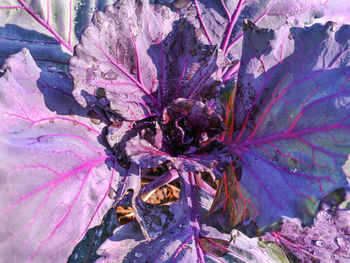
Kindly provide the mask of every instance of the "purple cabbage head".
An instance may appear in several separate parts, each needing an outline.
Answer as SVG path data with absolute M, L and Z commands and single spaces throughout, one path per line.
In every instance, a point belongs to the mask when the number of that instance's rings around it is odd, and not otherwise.
M 0 258 L 6 262 L 66 262 L 135 262 L 289 262 L 295 258 L 307 262 L 336 253 L 335 259 L 347 258 L 347 226 L 340 224 L 348 218 L 347 210 L 336 209 L 319 212 L 313 228 L 302 228 L 301 223 L 297 225 L 283 224 L 280 229 L 259 239 L 256 230 L 273 224 L 283 217 L 297 217 L 304 223 L 311 222 L 319 200 L 329 192 L 348 185 L 348 162 L 344 165 L 350 151 L 350 86 L 349 82 L 350 26 L 332 22 L 313 24 L 315 20 L 322 23 L 335 16 L 336 4 L 322 1 L 299 1 L 185 0 L 120 0 L 112 5 L 107 1 L 55 1 L 0 0 L 0 23 L 1 58 L 5 58 L 0 77 L 0 223 Z M 161 205 L 148 202 L 144 196 L 151 196 L 161 187 L 169 184 L 180 188 L 179 200 Z M 132 207 L 136 220 L 121 226 L 115 218 L 115 207 L 120 205 Z M 326 236 L 318 230 L 325 226 L 331 230 Z M 20 26 L 27 20 L 28 29 Z

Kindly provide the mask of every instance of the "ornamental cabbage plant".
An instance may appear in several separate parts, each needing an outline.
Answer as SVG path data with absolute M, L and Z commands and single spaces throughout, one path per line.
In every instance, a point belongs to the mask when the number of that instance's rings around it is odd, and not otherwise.
M 3 62 L 0 79 L 0 197 L 0 262 L 300 262 L 348 262 L 350 246 L 347 203 L 350 143 L 350 26 L 346 24 L 350 12 L 348 8 L 338 9 L 343 2 L 266 0 L 164 0 L 160 1 L 134 0 L 104 1 L 0 0 L 0 58 Z M 159 205 L 145 200 L 164 185 L 181 188 L 177 201 Z M 135 219 L 125 225 L 116 220 L 116 206 L 126 206 L 132 209 Z

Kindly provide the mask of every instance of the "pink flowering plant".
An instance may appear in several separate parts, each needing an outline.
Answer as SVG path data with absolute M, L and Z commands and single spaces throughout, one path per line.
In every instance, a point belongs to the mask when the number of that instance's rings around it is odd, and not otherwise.
M 0 123 L 0 262 L 304 262 L 350 262 L 350 219 L 347 207 L 350 141 L 350 26 L 346 24 L 350 11 L 345 1 L 224 0 L 101 0 L 0 0 Z M 161 205 L 149 202 L 144 197 L 169 184 L 178 185 L 181 193 L 176 201 Z M 117 206 L 131 207 L 136 219 L 122 225 L 115 212 Z

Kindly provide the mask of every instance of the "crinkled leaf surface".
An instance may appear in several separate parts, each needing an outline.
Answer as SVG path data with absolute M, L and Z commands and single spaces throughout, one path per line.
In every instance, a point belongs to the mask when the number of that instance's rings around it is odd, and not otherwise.
M 180 200 L 169 206 L 157 206 L 149 204 L 137 202 L 136 208 L 142 216 L 142 231 L 136 221 L 127 224 L 116 229 L 114 235 L 111 237 L 99 248 L 98 252 L 102 257 L 96 262 L 201 262 L 274 262 L 267 252 L 259 246 L 257 238 L 250 239 L 238 231 L 234 231 L 230 234 L 221 233 L 212 227 L 201 223 L 203 216 L 207 211 L 212 201 L 212 197 L 194 185 L 195 178 L 192 173 L 181 173 L 182 190 Z M 147 241 L 142 234 L 145 231 L 153 237 Z
M 150 6 L 146 1 L 121 1 L 112 6 L 107 7 L 104 12 L 97 12 L 82 36 L 81 43 L 76 47 L 75 55 L 70 61 L 70 72 L 74 80 L 74 96 L 83 106 L 95 103 L 98 98 L 104 107 L 110 102 L 110 108 L 127 120 L 139 120 L 151 114 L 150 106 L 156 109 L 160 105 L 155 96 L 158 82 L 156 75 L 157 69 L 148 53 L 151 46 L 159 42 L 171 31 L 173 22 L 176 16 L 169 9 L 164 7 L 156 12 L 154 6 Z M 104 89 L 104 96 L 99 96 L 100 88 Z M 107 97 L 108 101 L 103 105 Z
M 251 199 L 258 210 L 257 222 L 260 227 L 272 223 L 282 215 L 307 219 L 305 206 L 311 205 L 328 192 L 348 184 L 347 180 L 341 169 L 350 150 L 349 132 L 350 128 L 350 84 L 348 80 L 349 68 L 349 59 L 350 29 L 348 25 L 338 26 L 330 22 L 323 26 L 319 24 L 304 29 L 285 26 L 276 31 L 257 28 L 253 23 L 247 22 L 236 98 L 235 119 L 236 132 L 231 147 L 232 152 L 240 156 L 243 169 L 240 183 L 248 190 Z
M 348 236 L 350 233 L 350 227 L 349 220 L 350 214 L 349 210 L 335 209 L 333 210 L 321 210 L 316 216 L 312 227 L 301 227 L 300 221 L 286 222 L 282 225 L 279 232 L 273 232 L 265 235 L 261 238 L 264 240 L 272 241 L 277 243 L 289 253 L 295 256 L 301 262 L 310 263 L 315 261 L 324 263 L 341 262 L 347 263 L 350 262 L 350 244 Z
M 10 55 L 18 52 L 24 47 L 29 48 L 39 66 L 44 66 L 53 65 L 67 69 L 68 60 L 73 52 L 73 48 L 78 42 L 82 31 L 90 20 L 93 14 L 97 9 L 101 10 L 107 4 L 112 4 L 114 0 L 86 0 L 82 1 L 74 0 L 67 0 L 63 1 L 51 0 L 44 1 L 40 0 L 0 0 L 0 64 Z
M 221 52 L 213 46 L 203 45 L 197 41 L 194 27 L 184 20 L 177 21 L 178 15 L 165 6 L 151 5 L 146 1 L 119 1 L 113 6 L 107 7 L 104 12 L 97 12 L 92 21 L 82 35 L 81 42 L 75 50 L 75 54 L 70 61 L 70 72 L 74 80 L 74 96 L 83 106 L 87 105 L 98 104 L 115 113 L 125 120 L 136 121 L 147 117 L 160 115 L 168 102 L 180 97 L 193 98 L 213 92 L 218 84 L 215 72 L 227 63 Z
M 10 57 L 3 66 L 4 74 L 0 79 L 0 116 L 1 120 L 0 135 L 1 158 L 0 165 L 0 192 L 1 196 L 0 207 L 1 238 L 0 255 L 2 261 L 11 262 L 65 262 L 75 246 L 89 228 L 98 224 L 112 203 L 107 194 L 118 174 L 113 168 L 113 163 L 104 152 L 105 146 L 98 142 L 98 138 L 101 134 L 102 124 L 98 125 L 93 124 L 88 117 L 86 110 L 76 103 L 71 94 L 72 80 L 62 72 L 50 73 L 39 69 L 26 48 L 19 53 Z
M 249 18 L 262 27 L 267 27 L 272 29 L 276 29 L 288 22 L 295 23 L 299 23 L 303 26 L 306 23 L 311 23 L 313 18 L 321 15 L 323 5 L 320 0 L 305 1 L 301 0 L 294 1 L 278 0 L 262 0 L 254 1 L 232 0 L 222 0 L 218 1 L 206 0 L 193 0 L 191 5 L 186 12 L 196 12 L 198 16 L 196 24 L 201 27 L 205 34 L 207 39 L 210 44 L 218 45 L 226 54 L 231 53 L 232 58 L 239 59 L 241 54 L 242 40 L 243 35 L 242 28 L 244 19 Z M 175 6 L 180 8 L 186 4 L 180 5 L 177 2 L 191 2 L 189 1 L 173 1 Z

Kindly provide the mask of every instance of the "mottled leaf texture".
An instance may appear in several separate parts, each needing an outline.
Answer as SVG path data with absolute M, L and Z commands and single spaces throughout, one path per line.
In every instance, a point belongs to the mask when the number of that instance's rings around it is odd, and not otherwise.
M 78 42 L 82 31 L 90 20 L 93 14 L 97 9 L 101 10 L 107 4 L 112 4 L 114 0 L 86 0 L 82 1 L 76 0 L 66 0 L 62 1 L 52 0 L 0 0 L 0 64 L 11 54 L 17 53 L 24 47 L 28 47 L 39 66 L 44 67 L 51 65 L 67 69 L 68 60 L 73 52 L 73 48 Z
M 123 120 L 136 121 L 147 117 L 160 115 L 164 107 L 171 101 L 178 97 L 193 98 L 206 95 L 215 94 L 219 79 L 214 73 L 220 68 L 227 65 L 223 55 L 215 46 L 203 45 L 197 41 L 195 28 L 185 20 L 178 20 L 178 15 L 165 6 L 151 5 L 146 1 L 119 1 L 113 6 L 107 7 L 104 12 L 97 12 L 92 21 L 83 33 L 80 44 L 75 48 L 75 54 L 70 61 L 70 72 L 74 80 L 74 96 L 83 106 L 87 105 L 98 104 L 119 115 Z
M 237 90 L 235 112 L 235 133 L 230 151 L 240 157 L 242 168 L 242 178 L 240 182 L 249 193 L 251 199 L 258 210 L 257 223 L 262 226 L 272 223 L 282 215 L 308 219 L 308 209 L 315 207 L 317 200 L 330 191 L 349 184 L 341 169 L 350 151 L 350 101 L 349 64 L 350 28 L 346 25 L 339 25 L 329 22 L 325 25 L 316 24 L 307 28 L 292 28 L 287 25 L 276 31 L 258 28 L 248 20 L 244 26 L 246 29 Z
M 116 229 L 114 235 L 111 237 L 99 248 L 98 252 L 102 257 L 96 262 L 101 263 L 107 262 L 111 263 L 124 262 L 221 262 L 278 262 L 273 260 L 277 250 L 279 258 L 286 259 L 284 253 L 275 249 L 273 252 L 260 245 L 257 238 L 250 239 L 241 233 L 235 230 L 229 234 L 222 233 L 210 226 L 200 222 L 207 211 L 213 199 L 210 195 L 196 186 L 194 173 L 183 173 L 180 175 L 181 181 L 181 198 L 175 203 L 171 205 L 157 206 L 145 203 L 141 200 L 137 201 L 136 207 L 142 218 L 141 229 L 139 224 L 135 221 L 129 223 Z M 142 234 L 146 232 L 151 239 L 146 240 Z M 281 260 L 280 262 L 289 262 Z
M 166 6 L 155 10 L 156 6 L 151 6 L 145 1 L 119 1 L 113 6 L 108 6 L 104 12 L 97 12 L 91 22 L 82 35 L 81 42 L 75 49 L 75 55 L 70 61 L 70 72 L 74 80 L 74 96 L 83 106 L 95 103 L 98 98 L 103 107 L 110 103 L 110 108 L 127 120 L 139 120 L 151 114 L 151 108 L 156 109 L 161 107 L 154 93 L 157 91 L 158 82 L 157 75 L 157 68 L 148 53 L 151 46 L 158 43 L 171 31 L 173 22 L 176 16 Z M 99 95 L 103 89 L 104 96 Z
M 197 19 L 196 24 L 201 27 L 205 34 L 207 39 L 210 44 L 218 45 L 226 54 L 231 53 L 232 58 L 239 59 L 241 52 L 243 34 L 242 27 L 244 19 L 248 18 L 252 20 L 258 25 L 262 27 L 268 27 L 272 29 L 276 29 L 288 22 L 288 23 L 304 25 L 304 23 L 311 23 L 314 17 L 322 16 L 322 8 L 324 4 L 319 0 L 306 1 L 300 0 L 295 1 L 277 0 L 261 0 L 255 1 L 233 0 L 219 0 L 215 1 L 209 0 L 192 0 L 192 4 L 187 9 L 184 13 L 197 13 Z M 177 5 L 177 2 L 191 2 L 189 1 L 173 1 L 176 7 L 180 8 L 186 5 Z
M 309 227 L 302 227 L 300 221 L 296 220 L 284 223 L 279 231 L 270 233 L 262 237 L 263 240 L 275 242 L 281 246 L 286 252 L 292 255 L 301 262 L 306 263 L 318 262 L 325 263 L 343 262 L 346 263 L 350 262 L 350 243 L 349 239 L 350 229 L 350 214 L 349 210 L 335 209 L 333 210 L 322 210 L 316 215 L 313 226 Z
M 64 72 L 58 71 L 51 73 L 40 70 L 26 48 L 6 60 L 2 69 L 6 71 L 0 79 L 0 149 L 1 154 L 0 167 L 0 226 L 0 262 L 65 262 L 75 246 L 89 228 L 101 223 L 102 218 L 112 204 L 107 194 L 118 174 L 113 170 L 113 161 L 108 159 L 104 151 L 105 147 L 98 142 L 98 138 L 101 134 L 102 124 L 96 125 L 91 122 L 85 109 L 75 102 L 71 94 L 72 81 Z

